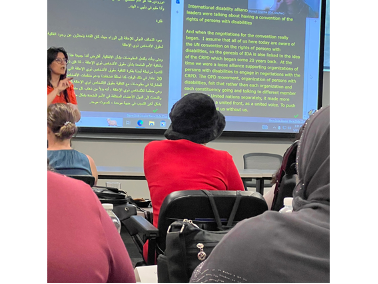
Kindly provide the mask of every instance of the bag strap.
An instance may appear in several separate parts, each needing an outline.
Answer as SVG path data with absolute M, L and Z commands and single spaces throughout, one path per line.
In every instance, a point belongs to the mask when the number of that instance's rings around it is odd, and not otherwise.
M 210 191 L 206 190 L 202 190 L 208 197 L 210 202 L 215 219 L 216 222 L 219 230 L 224 230 L 224 229 L 221 222 L 220 218 L 215 202 L 214 198 Z
M 176 221 L 182 224 L 181 231 L 168 232 L 166 239 L 167 245 L 169 241 L 170 248 L 176 248 L 174 249 L 177 253 L 177 247 L 179 252 L 180 253 L 176 254 L 172 251 L 166 249 L 165 254 L 167 257 L 168 265 L 168 269 L 169 279 L 171 283 L 175 283 L 186 282 L 182 280 L 185 279 L 188 283 L 190 278 L 187 273 L 186 252 L 185 238 L 183 232 L 187 224 L 181 221 Z
M 102 186 L 96 185 L 91 188 L 93 189 L 102 189 L 102 191 L 100 192 L 107 190 L 108 190 L 115 193 L 124 193 L 125 195 L 125 192 L 117 189 L 117 188 L 110 187 L 104 186 Z
M 236 198 L 234 203 L 233 208 L 230 215 L 228 220 L 227 227 L 231 227 L 237 211 L 240 203 L 241 198 L 241 194 L 240 191 L 236 191 Z
M 185 279 L 188 279 L 188 283 L 190 278 L 187 274 L 186 254 L 186 250 L 185 239 L 184 235 L 181 230 L 179 233 L 180 242 L 181 250 L 182 253 L 181 256 L 182 268 L 186 268 L 181 270 L 181 273 Z M 184 226 L 187 226 L 185 223 Z

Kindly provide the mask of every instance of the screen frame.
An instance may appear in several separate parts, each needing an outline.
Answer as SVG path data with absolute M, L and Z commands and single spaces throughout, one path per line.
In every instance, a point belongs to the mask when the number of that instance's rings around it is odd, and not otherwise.
M 79 127 L 76 135 L 75 136 L 79 138 L 80 136 L 88 134 L 101 137 L 101 134 L 109 134 L 116 136 L 120 135 L 121 136 L 130 134 L 133 135 L 164 135 L 165 129 L 151 129 L 129 128 L 118 128 L 96 127 Z M 326 11 L 326 0 L 321 0 L 321 5 L 320 22 L 321 20 L 320 29 L 319 54 L 319 63 L 318 86 L 318 110 L 322 107 L 323 86 L 324 60 L 324 46 Z M 268 132 L 260 132 L 238 131 L 224 131 L 220 137 L 244 137 L 279 138 L 296 138 L 297 133 Z

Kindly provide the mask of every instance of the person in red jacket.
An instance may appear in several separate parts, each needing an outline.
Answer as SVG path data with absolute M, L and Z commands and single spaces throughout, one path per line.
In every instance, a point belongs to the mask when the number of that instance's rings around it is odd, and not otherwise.
M 132 283 L 136 282 L 131 260 L 119 233 L 91 187 L 82 181 L 67 177 L 47 170 L 47 283 L 54 283 L 103 283 L 107 282 Z
M 170 114 L 171 124 L 164 134 L 167 140 L 150 142 L 144 149 L 144 170 L 150 193 L 153 210 L 153 225 L 157 228 L 160 208 L 166 196 L 172 192 L 182 190 L 237 190 L 244 191 L 244 185 L 231 155 L 227 152 L 210 148 L 205 145 L 221 135 L 226 124 L 224 115 L 216 110 L 214 102 L 210 96 L 200 93 L 190 93 L 181 98 L 172 108 Z M 146 260 L 147 252 L 147 242 L 144 246 L 144 255 Z

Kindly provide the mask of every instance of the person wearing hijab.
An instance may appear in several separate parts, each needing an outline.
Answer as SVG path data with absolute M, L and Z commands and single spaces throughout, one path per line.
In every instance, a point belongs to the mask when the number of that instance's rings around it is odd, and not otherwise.
M 218 244 L 207 259 L 194 270 L 190 282 L 241 282 L 256 283 L 318 282 L 330 282 L 330 106 L 319 110 L 308 119 L 298 145 L 297 156 L 297 168 L 299 181 L 293 192 L 293 213 L 281 213 L 274 211 L 267 211 L 261 215 L 247 219 L 237 224 Z

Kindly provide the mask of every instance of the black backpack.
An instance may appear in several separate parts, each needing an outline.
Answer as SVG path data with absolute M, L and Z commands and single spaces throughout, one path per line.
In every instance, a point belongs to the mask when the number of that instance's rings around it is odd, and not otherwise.
M 124 224 L 128 218 L 134 215 L 137 215 L 137 207 L 132 201 L 131 197 L 127 195 L 124 191 L 119 190 L 116 188 L 100 186 L 93 186 L 92 189 L 99 199 L 101 203 L 109 203 L 113 204 L 113 210 L 114 214 L 118 217 L 121 223 Z
M 297 180 L 296 157 L 297 149 L 299 140 L 297 140 L 287 149 L 283 157 L 282 163 L 280 168 L 276 175 L 276 180 L 275 184 L 276 184 L 271 210 L 278 211 L 284 206 L 283 201 L 285 197 L 293 197 L 293 191 L 296 185 Z

